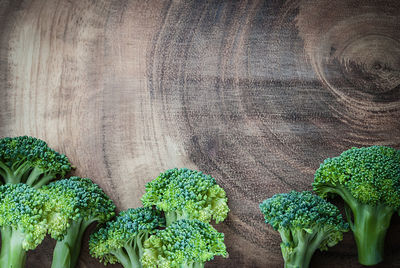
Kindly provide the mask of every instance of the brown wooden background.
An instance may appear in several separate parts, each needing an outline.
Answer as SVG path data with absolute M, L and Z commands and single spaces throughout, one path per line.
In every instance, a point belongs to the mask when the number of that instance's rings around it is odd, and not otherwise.
M 278 233 L 265 225 L 257 204 L 264 199 L 280 192 L 310 189 L 314 172 L 324 158 L 333 156 L 350 147 L 382 144 L 400 148 L 400 1 L 354 1 L 348 0 L 286 1 L 114 0 L 0 0 L 0 136 L 31 135 L 44 139 L 53 147 L 66 154 L 77 167 L 76 174 L 90 177 L 100 184 L 121 209 L 139 206 L 145 183 L 167 168 L 186 167 L 201 170 L 214 176 L 227 191 L 231 209 L 230 217 L 217 228 L 224 232 L 230 256 L 227 260 L 219 258 L 209 263 L 207 267 L 282 267 Z M 355 247 L 351 234 L 346 234 L 344 242 L 325 253 L 316 252 L 311 267 L 358 267 Z M 387 240 L 386 261 L 378 267 L 400 267 L 400 219 L 395 215 Z M 27 267 L 49 267 L 53 242 L 48 238 L 37 250 L 29 254 Z M 84 250 L 79 267 L 103 267 Z

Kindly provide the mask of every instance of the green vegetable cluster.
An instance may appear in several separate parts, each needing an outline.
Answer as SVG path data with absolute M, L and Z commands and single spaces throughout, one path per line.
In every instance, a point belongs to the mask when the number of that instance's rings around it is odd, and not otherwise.
M 0 178 L 3 183 L 9 183 L 13 184 L 22 183 L 38 188 L 46 184 L 58 176 L 63 177 L 71 170 L 71 164 L 66 156 L 55 151 L 47 146 L 46 142 L 33 137 L 22 136 L 11 138 L 8 137 L 0 139 Z
M 325 250 L 335 245 L 343 239 L 343 232 L 348 231 L 348 224 L 344 222 L 338 208 L 318 196 L 314 195 L 310 191 L 299 192 L 293 191 L 288 193 L 277 194 L 261 203 L 260 208 L 265 217 L 265 221 L 280 233 L 282 239 L 281 248 L 286 267 L 308 267 L 312 256 L 316 249 Z
M 122 211 L 115 217 L 115 205 L 99 186 L 87 178 L 74 177 L 64 178 L 73 167 L 67 157 L 50 148 L 44 141 L 33 137 L 23 136 L 19 137 L 0 139 L 0 222 L 1 238 L 0 267 L 9 268 L 20 268 L 25 266 L 26 252 L 35 249 L 48 234 L 57 241 L 53 254 L 52 268 L 73 268 L 77 265 L 84 233 L 92 223 L 103 224 L 97 227 L 97 231 L 91 235 L 89 243 L 90 253 L 105 264 L 121 263 L 125 268 L 144 267 L 201 267 L 216 255 L 227 256 L 223 234 L 214 229 L 210 224 L 211 219 L 220 222 L 226 218 L 229 211 L 225 191 L 216 183 L 215 179 L 198 171 L 186 169 L 170 169 L 146 185 L 146 193 L 142 199 L 144 207 Z
M 114 215 L 115 206 L 110 198 L 102 191 L 100 187 L 87 178 L 72 177 L 68 179 L 63 179 L 72 167 L 67 157 L 49 148 L 45 142 L 36 138 L 24 136 L 23 137 L 7 138 L 0 139 L 0 178 L 4 184 L 0 186 L 0 225 L 2 242 L 0 256 L 0 267 L 20 268 L 25 266 L 26 252 L 35 249 L 42 241 L 47 234 L 51 235 L 57 242 L 54 250 L 52 268 L 72 268 L 76 266 L 79 257 L 83 235 L 88 226 L 95 221 L 101 223 L 111 219 Z
M 157 178 L 146 185 L 146 192 L 142 198 L 143 205 L 146 207 L 154 206 L 165 213 L 167 225 L 179 219 L 197 219 L 205 222 L 209 222 L 213 219 L 218 223 L 222 221 L 226 218 L 229 211 L 227 204 L 227 200 L 225 192 L 210 175 L 206 175 L 201 172 L 184 168 L 180 169 L 175 168 L 166 171 L 160 174 Z
M 49 201 L 49 197 L 34 188 L 24 184 L 5 184 L 0 187 L 0 224 L 2 241 L 0 257 L 0 267 L 23 267 L 25 263 L 26 251 L 36 248 L 43 240 L 47 231 L 47 226 L 45 204 Z
M 105 264 L 121 263 L 125 267 L 141 267 L 140 259 L 143 254 L 144 248 L 144 241 L 148 239 L 150 235 L 154 234 L 156 230 L 165 226 L 165 219 L 160 212 L 150 208 L 137 208 L 135 209 L 129 209 L 120 213 L 119 216 L 112 221 L 107 222 L 106 227 L 100 228 L 96 233 L 92 234 L 89 242 L 89 246 L 92 256 L 98 259 Z
M 86 229 L 94 222 L 103 223 L 114 217 L 115 206 L 113 202 L 103 191 L 99 186 L 87 178 L 73 177 L 53 182 L 43 187 L 41 191 L 50 197 L 50 201 L 46 205 L 48 212 L 48 232 L 53 238 L 58 240 L 53 255 L 52 268 L 64 267 L 68 267 L 72 268 L 76 266 L 80 252 L 82 239 Z
M 384 252 L 384 241 L 392 216 L 400 207 L 400 151 L 384 146 L 373 146 L 361 148 L 352 148 L 335 157 L 326 159 L 320 166 L 316 172 L 313 184 L 313 189 L 320 197 L 314 195 L 309 192 L 293 192 L 275 195 L 260 204 L 260 208 L 265 217 L 266 223 L 270 225 L 281 234 L 282 239 L 281 248 L 286 267 L 308 267 L 312 255 L 315 249 L 325 250 L 341 241 L 344 232 L 351 228 L 357 245 L 359 262 L 364 265 L 375 265 L 383 260 Z M 343 199 L 347 223 L 343 221 L 338 209 L 333 205 L 322 199 L 332 197 L 337 195 Z
M 144 268 L 159 267 L 204 267 L 204 263 L 213 259 L 215 255 L 227 256 L 226 248 L 224 242 L 224 235 L 216 230 L 209 224 L 196 220 L 180 220 L 173 223 L 163 230 L 159 230 L 146 241 L 144 245 L 145 250 L 142 259 L 142 264 Z
M 101 260 L 104 264 L 111 263 L 121 263 L 125 268 L 138 267 L 161 267 L 166 268 L 203 267 L 206 262 L 213 259 L 215 255 L 227 256 L 224 240 L 224 235 L 213 228 L 209 222 L 214 219 L 218 223 L 226 218 L 229 211 L 225 191 L 217 185 L 215 179 L 198 171 L 190 170 L 185 168 L 179 169 L 175 168 L 163 172 L 155 179 L 146 185 L 146 191 L 142 198 L 143 208 L 130 209 L 122 212 L 114 220 L 107 223 L 105 227 L 101 228 L 90 237 L 89 246 L 91 255 Z
M 392 216 L 400 208 L 400 151 L 395 149 L 383 146 L 374 146 L 363 148 L 353 148 L 343 152 L 340 156 L 326 159 L 316 172 L 313 186 L 316 193 L 323 197 L 338 195 L 344 200 L 346 214 L 357 245 L 359 262 L 364 265 L 375 265 L 383 260 L 384 252 L 384 241 Z

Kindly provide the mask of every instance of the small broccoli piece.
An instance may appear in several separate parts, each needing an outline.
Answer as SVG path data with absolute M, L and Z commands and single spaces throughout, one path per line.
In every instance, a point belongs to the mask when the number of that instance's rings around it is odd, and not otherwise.
M 144 243 L 144 253 L 141 260 L 143 268 L 152 268 L 156 267 L 171 268 L 199 268 L 204 267 L 204 263 L 212 259 L 217 255 L 227 257 L 226 247 L 224 243 L 224 234 L 219 232 L 212 227 L 209 223 L 205 223 L 198 220 L 186 220 L 182 219 L 173 223 L 163 230 L 159 230 L 147 240 Z
M 340 156 L 326 159 L 315 173 L 315 179 L 313 185 L 315 192 L 324 198 L 330 195 L 339 195 L 344 201 L 347 218 L 354 235 L 358 250 L 358 258 L 360 263 L 364 265 L 375 265 L 383 260 L 384 253 L 384 241 L 393 213 L 399 209 L 400 205 L 400 152 L 392 148 L 381 146 L 373 146 L 362 148 L 353 148 L 343 152 Z
M 47 146 L 45 142 L 37 138 L 25 136 L 10 138 L 8 137 L 0 139 L 0 181 L 13 184 L 22 183 L 38 188 L 46 184 L 58 176 L 64 177 L 66 173 L 71 170 L 71 164 L 66 156 L 55 151 Z
M 157 228 L 165 226 L 165 220 L 157 211 L 150 208 L 136 208 L 121 212 L 118 217 L 112 221 L 107 222 L 105 228 L 101 228 L 90 236 L 89 244 L 90 254 L 105 264 L 121 263 L 126 268 L 141 267 L 140 259 L 143 254 L 143 242 L 148 238 L 150 234 L 154 233 Z
M 45 236 L 47 231 L 45 204 L 48 200 L 48 196 L 25 184 L 7 184 L 0 186 L 0 224 L 2 241 L 0 259 L 0 267 L 22 268 L 25 264 L 26 255 L 26 251 L 35 249 L 41 243 Z
M 316 249 L 325 250 L 337 244 L 343 237 L 343 232 L 348 231 L 348 224 L 343 221 L 342 216 L 339 211 L 334 205 L 315 195 L 308 191 L 300 192 L 292 191 L 288 193 L 277 194 L 268 199 L 264 200 L 260 205 L 261 212 L 264 214 L 266 223 L 269 224 L 280 233 L 282 240 L 281 249 L 285 264 L 285 268 L 307 268 Z
M 102 223 L 107 221 L 114 217 L 115 206 L 113 202 L 103 191 L 99 186 L 87 178 L 72 177 L 69 179 L 65 179 L 53 182 L 41 188 L 41 191 L 49 196 L 50 200 L 46 205 L 46 210 L 49 211 L 48 218 L 48 232 L 53 238 L 58 240 L 54 249 L 52 267 L 55 268 L 72 268 L 76 266 L 79 257 L 83 234 L 89 225 L 96 221 Z
M 225 192 L 210 175 L 206 175 L 201 172 L 191 170 L 184 168 L 180 169 L 174 168 L 161 173 L 156 179 L 146 184 L 146 191 L 142 199 L 144 207 L 156 206 L 156 208 L 165 212 L 166 221 L 168 225 L 179 219 L 197 219 L 206 222 L 210 222 L 213 218 L 217 223 L 222 221 L 226 218 L 229 211 L 227 203 L 227 198 Z

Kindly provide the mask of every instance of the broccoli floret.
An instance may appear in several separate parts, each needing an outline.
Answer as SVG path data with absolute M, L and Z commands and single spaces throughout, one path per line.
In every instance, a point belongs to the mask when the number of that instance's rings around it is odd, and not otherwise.
M 5 267 L 20 268 L 24 267 L 26 256 L 26 251 L 34 249 L 41 243 L 45 236 L 47 230 L 45 204 L 48 200 L 48 196 L 25 184 L 8 184 L 0 186 L 0 224 L 2 241 L 0 259 L 0 267 Z
M 69 179 L 65 179 L 53 182 L 41 188 L 41 191 L 49 196 L 50 200 L 46 205 L 46 210 L 49 211 L 48 218 L 48 231 L 51 236 L 58 240 L 54 249 L 52 267 L 55 268 L 71 268 L 75 267 L 79 257 L 83 234 L 89 225 L 94 222 L 104 223 L 114 217 L 115 206 L 113 202 L 103 191 L 99 186 L 87 178 L 72 177 Z
M 330 195 L 339 195 L 344 201 L 347 218 L 354 235 L 358 250 L 358 258 L 360 263 L 364 265 L 374 265 L 383 260 L 384 245 L 384 241 L 393 213 L 400 208 L 400 152 L 392 148 L 381 146 L 373 146 L 362 148 L 353 148 L 343 152 L 340 156 L 326 159 L 315 173 L 315 179 L 313 186 L 316 193 L 323 197 Z
M 205 223 L 198 220 L 186 220 L 182 219 L 173 223 L 163 230 L 159 230 L 147 240 L 144 243 L 144 253 L 141 260 L 143 268 L 152 268 L 156 267 L 169 268 L 199 268 L 204 267 L 204 263 L 212 259 L 217 255 L 227 257 L 226 247 L 224 243 L 224 234 L 219 232 L 212 227 L 209 223 Z
M 210 222 L 213 218 L 217 223 L 222 221 L 226 218 L 229 211 L 227 203 L 227 198 L 225 192 L 210 175 L 206 175 L 201 172 L 184 168 L 180 169 L 174 168 L 161 173 L 156 179 L 146 184 L 146 192 L 142 198 L 142 202 L 145 207 L 156 206 L 156 208 L 165 212 L 166 221 L 168 225 L 179 219 L 197 219 L 206 222 Z
M 154 233 L 157 228 L 165 226 L 165 220 L 157 211 L 150 208 L 136 208 L 121 212 L 118 217 L 112 221 L 107 222 L 105 228 L 101 228 L 90 236 L 89 244 L 90 254 L 105 264 L 121 263 L 126 268 L 141 267 L 140 259 L 143 254 L 143 242 L 148 238 L 150 234 Z
M 58 176 L 64 177 L 66 173 L 71 170 L 71 164 L 66 156 L 55 151 L 47 146 L 46 142 L 33 137 L 23 136 L 12 138 L 8 137 L 0 139 L 0 181 L 13 184 L 22 183 L 38 188 L 46 184 Z
M 281 249 L 285 264 L 285 268 L 307 268 L 316 249 L 325 250 L 337 244 L 343 237 L 343 232 L 348 231 L 348 224 L 343 221 L 342 216 L 339 211 L 334 205 L 315 195 L 308 191 L 300 192 L 292 191 L 288 193 L 277 194 L 268 199 L 264 200 L 260 205 L 261 212 L 264 214 L 266 223 L 269 224 L 280 233 L 282 240 Z

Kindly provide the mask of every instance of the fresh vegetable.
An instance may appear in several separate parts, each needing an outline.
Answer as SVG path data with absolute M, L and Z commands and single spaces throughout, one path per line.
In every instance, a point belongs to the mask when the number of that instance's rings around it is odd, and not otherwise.
M 71 170 L 71 164 L 66 156 L 55 151 L 47 146 L 46 142 L 33 137 L 22 136 L 12 138 L 8 137 L 0 139 L 0 181 L 3 183 L 13 183 L 11 184 L 23 183 L 38 188 L 46 184 L 58 176 L 63 177 Z
M 134 268 L 141 267 L 140 259 L 143 254 L 143 243 L 156 229 L 165 226 L 165 220 L 157 211 L 150 208 L 137 208 L 123 211 L 112 221 L 108 221 L 105 228 L 101 228 L 90 236 L 89 247 L 91 255 L 105 264 L 121 263 L 126 268 Z
M 47 227 L 47 222 L 45 205 L 49 200 L 48 196 L 33 188 L 25 184 L 8 184 L 0 186 L 0 223 L 2 243 L 1 242 L 0 267 L 9 268 L 21 268 L 25 266 L 26 251 L 35 249 L 42 241 L 46 235 Z
M 354 235 L 358 250 L 358 258 L 360 263 L 364 265 L 375 265 L 383 260 L 384 252 L 384 241 L 393 213 L 399 209 L 400 203 L 400 152 L 392 148 L 381 146 L 374 146 L 362 148 L 353 148 L 343 152 L 340 156 L 326 159 L 316 172 L 313 186 L 316 193 L 323 197 L 331 195 L 337 195 L 344 199 L 347 218 Z
M 99 186 L 87 178 L 71 177 L 72 178 L 55 181 L 41 188 L 41 191 L 49 196 L 49 202 L 46 203 L 46 210 L 49 211 L 48 216 L 48 231 L 52 237 L 58 240 L 55 247 L 53 255 L 52 268 L 72 268 L 76 266 L 79 257 L 83 235 L 88 226 L 94 222 L 104 223 L 114 217 L 115 206 L 113 202 L 103 191 Z
M 224 234 L 220 233 L 209 224 L 196 220 L 180 220 L 173 223 L 163 230 L 158 231 L 144 242 L 144 253 L 141 261 L 144 268 L 152 268 L 156 267 L 171 268 L 199 268 L 204 267 L 205 262 L 213 259 L 215 255 L 227 256 L 226 248 L 224 242 Z
M 315 195 L 308 191 L 300 192 L 292 191 L 288 193 L 277 194 L 268 199 L 264 200 L 260 205 L 261 211 L 264 215 L 266 223 L 269 224 L 280 233 L 282 240 L 281 249 L 285 264 L 285 268 L 307 268 L 316 249 L 325 250 L 337 244 L 343 237 L 343 232 L 348 231 L 348 224 L 343 221 L 342 216 L 339 211 L 334 205 Z
M 169 225 L 179 219 L 197 219 L 206 222 L 210 222 L 213 218 L 217 223 L 222 221 L 226 218 L 229 211 L 227 203 L 227 198 L 225 192 L 210 175 L 206 175 L 201 172 L 184 168 L 180 169 L 175 168 L 166 171 L 162 173 L 155 179 L 146 185 L 146 192 L 142 198 L 143 206 L 148 207 L 154 206 L 159 210 L 164 211 L 167 225 Z

